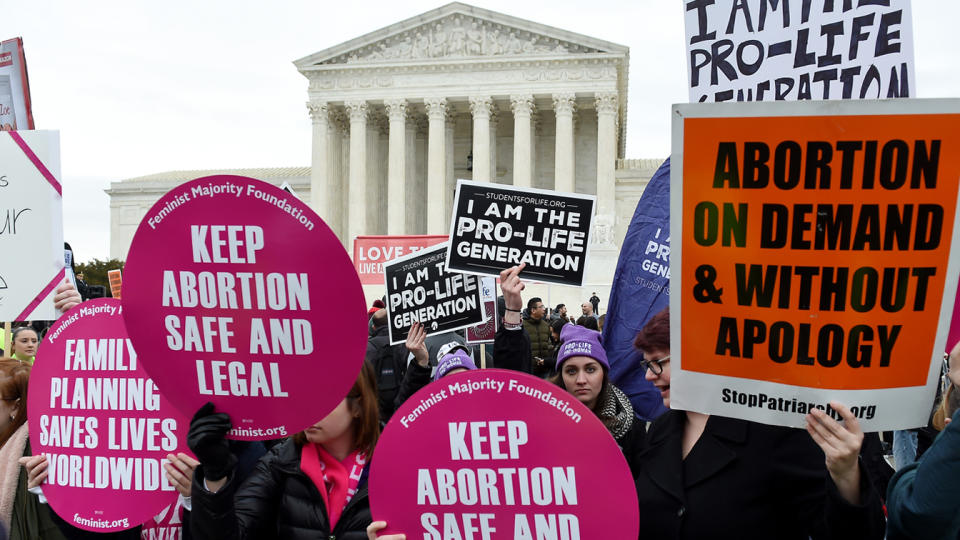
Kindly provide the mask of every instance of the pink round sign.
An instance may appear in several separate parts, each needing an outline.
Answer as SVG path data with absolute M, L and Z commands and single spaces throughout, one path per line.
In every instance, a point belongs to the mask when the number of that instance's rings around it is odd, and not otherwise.
M 407 538 L 539 539 L 638 538 L 638 503 L 631 473 L 619 447 L 595 415 L 564 390 L 539 378 L 513 371 L 484 369 L 454 374 L 430 384 L 409 399 L 393 416 L 378 444 L 370 475 L 370 501 L 374 520 L 385 520 L 389 526 L 380 534 L 405 533 Z
M 191 415 L 208 400 L 230 416 L 234 426 L 229 437 L 246 441 L 286 437 L 323 419 L 349 391 L 365 358 L 367 323 L 363 291 L 353 265 L 337 237 L 308 206 L 291 194 L 257 179 L 223 175 L 196 179 L 171 190 L 149 210 L 138 227 L 127 259 L 122 294 L 125 321 L 145 367 L 169 399 L 184 413 Z
M 164 397 L 143 369 L 128 337 L 122 318 L 120 300 L 98 299 L 82 303 L 65 314 L 46 334 L 40 346 L 30 378 L 28 400 L 29 437 L 34 455 L 45 454 L 48 460 L 48 476 L 42 488 L 53 510 L 66 521 L 79 528 L 100 532 L 124 530 L 140 525 L 177 500 L 178 494 L 163 474 L 167 454 L 185 451 L 189 419 L 181 415 Z

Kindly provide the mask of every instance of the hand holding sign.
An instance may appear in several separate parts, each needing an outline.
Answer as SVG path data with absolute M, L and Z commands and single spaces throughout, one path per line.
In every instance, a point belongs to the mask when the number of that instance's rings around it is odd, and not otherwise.
M 844 423 L 840 424 L 817 408 L 806 416 L 806 428 L 815 442 L 820 446 L 826 457 L 826 466 L 841 495 L 850 503 L 856 505 L 860 505 L 860 475 L 858 459 L 864 436 L 857 419 L 845 405 L 832 400 L 829 405 L 842 416 Z
M 124 312 L 134 343 L 143 353 L 143 364 L 178 408 L 190 415 L 208 401 L 230 416 L 234 424 L 228 437 L 243 440 L 281 438 L 306 428 L 334 408 L 352 384 L 363 361 L 367 335 L 363 292 L 353 266 L 338 239 L 311 209 L 290 194 L 256 179 L 225 175 L 197 179 L 173 189 L 150 209 L 136 232 L 125 269 Z M 319 309 L 321 305 L 337 305 L 337 310 Z
M 596 196 L 526 188 L 518 188 L 481 182 L 458 180 L 447 260 L 447 266 L 450 270 L 494 276 L 507 267 L 526 262 L 528 278 L 544 282 L 574 285 L 582 285 L 587 258 L 591 225 Z

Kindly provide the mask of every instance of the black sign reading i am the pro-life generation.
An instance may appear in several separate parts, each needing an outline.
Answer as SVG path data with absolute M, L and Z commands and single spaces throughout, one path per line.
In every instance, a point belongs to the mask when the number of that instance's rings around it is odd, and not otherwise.
M 582 286 L 589 247 L 591 226 L 596 200 L 596 196 L 459 180 L 451 225 L 447 269 L 463 272 L 496 276 L 503 270 L 522 263 L 527 264 L 520 276 L 530 280 L 560 284 Z
M 472 326 L 485 321 L 485 316 L 480 291 L 480 280 L 478 276 L 447 270 L 445 266 L 447 243 L 442 243 L 384 263 L 384 272 L 386 284 L 389 335 L 391 344 L 404 343 L 414 322 L 421 321 L 429 334 L 451 331 Z

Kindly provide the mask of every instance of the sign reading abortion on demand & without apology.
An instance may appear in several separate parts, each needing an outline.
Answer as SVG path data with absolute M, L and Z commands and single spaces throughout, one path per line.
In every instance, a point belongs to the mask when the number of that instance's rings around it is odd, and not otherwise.
M 936 391 L 957 285 L 960 229 L 956 222 L 960 165 L 960 99 L 675 105 L 671 184 L 672 282 L 671 307 L 672 407 L 800 428 L 812 407 L 837 415 L 827 404 L 834 399 L 850 407 L 866 432 L 926 425 Z

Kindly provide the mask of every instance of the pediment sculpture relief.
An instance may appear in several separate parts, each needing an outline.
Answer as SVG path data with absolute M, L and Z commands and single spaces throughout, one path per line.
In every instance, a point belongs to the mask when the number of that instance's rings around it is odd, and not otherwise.
M 389 60 L 412 60 L 437 58 L 518 55 L 587 53 L 600 51 L 584 46 L 481 20 L 455 15 L 390 37 L 382 41 L 336 57 L 324 63 L 345 63 L 378 62 Z

